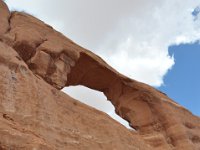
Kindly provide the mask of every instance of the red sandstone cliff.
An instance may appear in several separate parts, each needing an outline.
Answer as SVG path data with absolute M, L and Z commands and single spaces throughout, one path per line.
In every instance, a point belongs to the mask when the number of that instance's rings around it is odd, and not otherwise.
M 10 12 L 4 2 L 0 0 L 0 149 L 5 150 L 40 150 L 52 149 L 65 150 L 96 150 L 100 149 L 111 150 L 176 150 L 200 150 L 200 119 L 172 100 L 162 93 L 147 85 L 128 78 L 120 74 L 103 61 L 101 58 L 89 51 L 79 46 L 72 41 L 41 21 L 27 14 L 18 12 Z M 130 131 L 104 113 L 83 104 L 60 91 L 64 87 L 70 85 L 83 85 L 96 90 L 102 91 L 113 104 L 118 114 L 123 118 L 127 120 L 137 131 Z

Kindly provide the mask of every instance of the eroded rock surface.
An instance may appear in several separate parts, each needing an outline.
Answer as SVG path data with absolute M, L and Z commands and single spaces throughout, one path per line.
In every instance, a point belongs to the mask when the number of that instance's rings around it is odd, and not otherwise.
M 139 149 L 144 150 L 200 150 L 200 119 L 162 93 L 147 85 L 128 78 L 120 74 L 103 61 L 100 57 L 81 47 L 52 28 L 36 18 L 27 14 L 18 12 L 10 12 L 4 2 L 0 0 L 0 93 L 0 149 L 60 149 L 81 150 L 98 149 L 135 150 Z M 115 107 L 117 113 L 123 118 L 127 120 L 136 131 L 130 131 L 103 113 L 81 103 L 73 99 L 59 90 L 68 85 L 83 85 L 96 90 L 103 92 Z

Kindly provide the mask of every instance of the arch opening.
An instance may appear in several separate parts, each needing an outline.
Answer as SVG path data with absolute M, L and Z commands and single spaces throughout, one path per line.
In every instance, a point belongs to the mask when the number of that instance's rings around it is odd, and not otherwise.
M 62 91 L 74 98 L 85 104 L 86 104 L 96 109 L 104 112 L 110 116 L 112 118 L 124 126 L 129 129 L 136 130 L 131 127 L 130 127 L 128 122 L 115 113 L 115 108 L 110 101 L 108 101 L 106 97 L 103 93 L 103 92 L 98 91 L 88 88 L 84 86 L 79 85 L 77 86 L 71 86 L 63 88 Z

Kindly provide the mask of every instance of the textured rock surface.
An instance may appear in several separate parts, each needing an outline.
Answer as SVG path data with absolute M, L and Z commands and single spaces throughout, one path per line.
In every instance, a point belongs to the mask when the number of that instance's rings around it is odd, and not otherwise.
M 0 149 L 59 149 L 82 150 L 95 149 L 138 150 L 200 150 L 200 119 L 172 100 L 162 93 L 147 85 L 128 78 L 120 74 L 103 61 L 103 60 L 91 52 L 79 46 L 39 20 L 25 13 L 13 12 L 10 13 L 6 5 L 0 0 L 0 105 Z M 70 85 L 83 85 L 103 92 L 115 107 L 117 113 L 123 118 L 127 120 L 136 131 L 130 131 L 112 119 L 107 115 L 77 101 L 60 91 L 64 87 Z

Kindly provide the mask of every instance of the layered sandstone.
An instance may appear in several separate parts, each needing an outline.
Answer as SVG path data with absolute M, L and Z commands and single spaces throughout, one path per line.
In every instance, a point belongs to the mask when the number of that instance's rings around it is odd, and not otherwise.
M 98 56 L 76 44 L 43 22 L 27 14 L 19 12 L 10 12 L 4 2 L 0 0 L 0 93 L 0 149 L 52 149 L 89 150 L 98 149 L 135 150 L 139 149 L 144 150 L 196 150 L 200 149 L 200 119 L 159 91 L 147 85 L 126 77 L 122 75 L 112 68 Z M 116 113 L 129 122 L 136 131 L 130 131 L 112 119 L 107 115 L 88 106 L 83 104 L 60 91 L 64 87 L 71 85 L 83 85 L 96 90 L 103 92 L 115 107 Z

